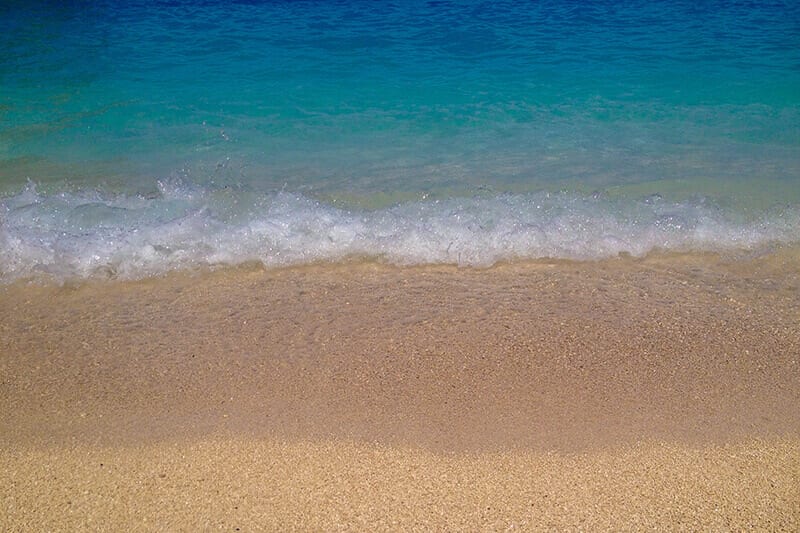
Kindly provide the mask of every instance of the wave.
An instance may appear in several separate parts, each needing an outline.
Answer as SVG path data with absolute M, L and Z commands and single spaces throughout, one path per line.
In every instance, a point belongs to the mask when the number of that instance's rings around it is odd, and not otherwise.
M 751 249 L 776 243 L 800 243 L 800 205 L 750 219 L 699 199 L 671 203 L 657 196 L 624 200 L 564 193 L 501 194 L 497 196 L 413 201 L 375 210 L 340 207 L 296 193 L 281 192 L 259 195 L 229 189 L 209 190 L 161 182 L 158 195 L 113 195 L 95 191 L 41 194 L 32 183 L 19 193 L 0 199 L 0 282 L 40 276 L 57 280 L 99 278 L 135 279 L 159 275 L 173 270 L 203 268 L 257 261 L 268 267 L 368 258 L 400 265 L 443 264 L 484 267 L 503 261 L 545 258 L 592 260 L 627 254 L 640 257 L 656 249 L 672 251 Z

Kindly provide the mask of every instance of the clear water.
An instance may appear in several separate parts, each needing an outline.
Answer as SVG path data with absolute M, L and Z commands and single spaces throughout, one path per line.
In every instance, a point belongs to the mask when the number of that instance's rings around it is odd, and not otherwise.
M 754 248 L 800 242 L 800 4 L 725 2 L 580 3 L 580 2 L 462 1 L 380 3 L 353 1 L 220 2 L 12 2 L 0 8 L 0 279 L 9 280 L 45 272 L 60 277 L 103 275 L 141 277 L 174 269 L 257 260 L 273 265 L 366 256 L 404 264 L 434 262 L 485 265 L 507 259 L 544 257 L 597 258 L 625 252 L 640 256 L 654 249 L 704 249 Z

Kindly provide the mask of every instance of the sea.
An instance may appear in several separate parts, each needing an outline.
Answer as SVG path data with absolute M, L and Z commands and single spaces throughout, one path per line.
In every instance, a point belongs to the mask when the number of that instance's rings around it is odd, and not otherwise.
M 754 255 L 800 246 L 800 1 L 574 1 L 470 0 L 80 1 L 0 1 L 0 284 L 29 280 L 141 279 L 175 272 L 257 263 L 267 268 L 358 260 L 404 265 L 458 265 L 466 269 L 545 258 L 583 261 L 666 252 L 706 252 Z

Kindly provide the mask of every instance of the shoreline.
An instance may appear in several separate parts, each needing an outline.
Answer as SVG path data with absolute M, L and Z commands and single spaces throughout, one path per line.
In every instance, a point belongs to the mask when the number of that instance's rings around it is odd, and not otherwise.
M 247 266 L 200 274 L 185 273 L 133 282 L 92 282 L 59 286 L 14 284 L 1 289 L 0 334 L 10 342 L 0 352 L 4 380 L 0 400 L 0 455 L 7 500 L 17 503 L 4 522 L 13 529 L 28 521 L 56 529 L 91 519 L 104 528 L 134 522 L 140 530 L 157 528 L 149 519 L 173 528 L 228 527 L 231 516 L 248 517 L 242 528 L 260 523 L 298 528 L 372 527 L 383 530 L 446 527 L 654 527 L 667 523 L 711 527 L 794 527 L 800 523 L 797 483 L 800 478 L 800 269 L 792 251 L 766 257 L 734 260 L 714 254 L 659 255 L 594 262 L 546 261 L 504 264 L 483 270 L 448 267 L 398 267 L 367 263 L 316 265 L 276 270 Z M 183 511 L 146 510 L 153 500 L 186 496 Z M 211 479 L 219 479 L 219 502 L 206 510 Z M 301 495 L 303 486 L 323 490 L 319 500 Z M 548 502 L 540 488 L 550 484 L 557 498 Z M 164 464 L 165 478 L 142 475 Z M 68 513 L 61 500 L 84 502 Z M 124 500 L 137 512 L 127 516 L 118 503 Z M 98 463 L 118 465 L 114 471 L 92 469 Z M 234 494 L 247 494 L 234 511 Z M 400 466 L 415 464 L 412 478 Z M 85 489 L 95 497 L 70 496 Z M 274 454 L 286 459 L 278 469 Z

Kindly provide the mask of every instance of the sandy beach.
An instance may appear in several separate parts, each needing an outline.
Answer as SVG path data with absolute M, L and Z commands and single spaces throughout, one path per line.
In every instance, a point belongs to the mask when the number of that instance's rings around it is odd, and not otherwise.
M 397 531 L 800 531 L 800 2 L 569 2 L 565 1 L 281 2 L 135 1 L 0 3 L 0 532 Z
M 796 249 L 756 258 L 666 254 L 598 262 L 538 261 L 475 269 L 448 267 L 398 267 L 359 262 L 272 270 L 251 266 L 199 274 L 184 273 L 134 282 L 93 282 L 60 286 L 16 283 L 0 289 L 0 471 L 3 530 L 337 530 L 742 529 L 797 530 L 800 526 L 800 273 Z

